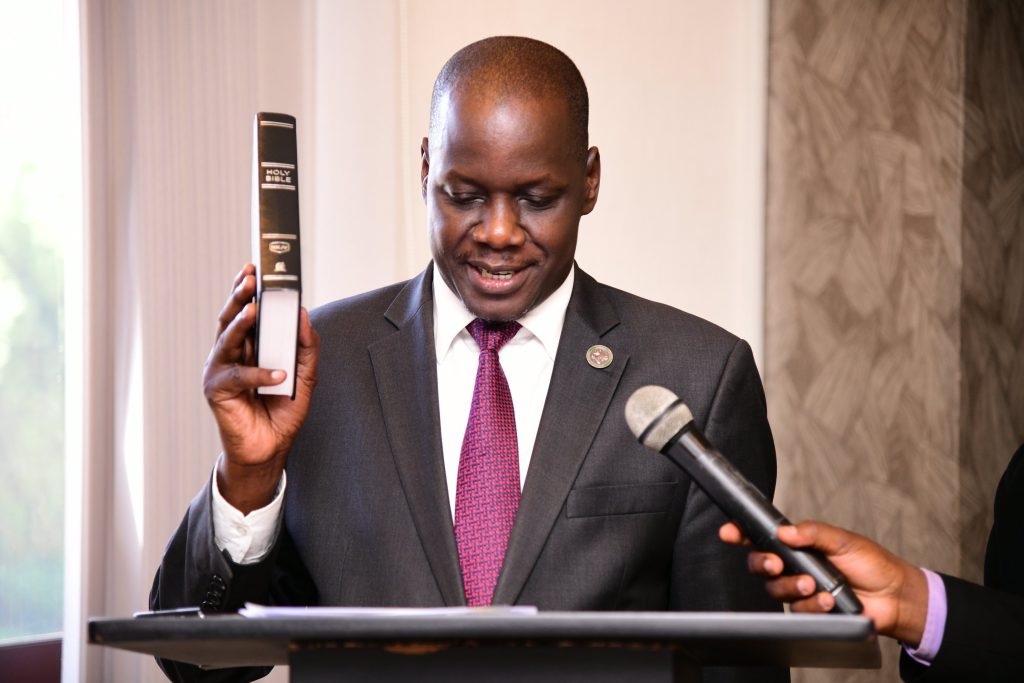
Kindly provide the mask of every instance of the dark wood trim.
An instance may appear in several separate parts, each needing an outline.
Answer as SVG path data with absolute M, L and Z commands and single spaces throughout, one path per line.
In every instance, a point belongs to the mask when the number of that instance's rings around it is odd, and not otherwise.
M 17 681 L 24 683 L 60 683 L 61 671 L 61 634 L 46 634 L 38 637 L 0 641 L 0 669 L 3 673 L 4 680 Z

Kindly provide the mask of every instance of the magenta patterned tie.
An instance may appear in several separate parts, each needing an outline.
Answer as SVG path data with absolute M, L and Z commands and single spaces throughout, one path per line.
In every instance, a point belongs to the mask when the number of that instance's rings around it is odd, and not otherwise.
M 471 408 L 462 447 L 457 480 L 455 515 L 455 533 L 467 602 L 471 606 L 489 605 L 502 566 L 510 532 L 517 512 L 520 496 L 519 457 L 514 408 L 508 383 L 498 358 L 498 350 L 517 333 L 521 326 L 517 322 L 489 323 L 477 318 L 467 328 L 481 349 Z

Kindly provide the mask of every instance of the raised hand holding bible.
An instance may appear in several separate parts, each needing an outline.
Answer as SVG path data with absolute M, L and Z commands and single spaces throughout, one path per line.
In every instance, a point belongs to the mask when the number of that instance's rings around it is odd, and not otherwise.
M 316 369 L 319 352 L 319 337 L 310 323 L 307 311 L 303 308 L 300 315 L 295 400 L 285 396 L 258 396 L 257 387 L 280 384 L 286 377 L 286 370 L 255 367 L 251 332 L 256 320 L 256 305 L 252 301 L 256 286 L 255 267 L 248 263 L 236 276 L 229 296 L 219 316 L 216 340 L 204 366 L 203 381 L 204 393 L 217 423 L 223 451 L 217 470 L 218 485 L 224 498 L 243 513 L 259 508 L 271 500 L 284 468 L 287 453 L 307 413 L 316 377 Z

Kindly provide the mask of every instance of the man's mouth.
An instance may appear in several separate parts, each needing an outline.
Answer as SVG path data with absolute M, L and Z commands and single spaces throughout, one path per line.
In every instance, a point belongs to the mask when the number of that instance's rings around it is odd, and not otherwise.
M 515 273 L 512 271 L 493 271 L 477 266 L 478 271 L 484 279 L 497 280 L 510 280 Z

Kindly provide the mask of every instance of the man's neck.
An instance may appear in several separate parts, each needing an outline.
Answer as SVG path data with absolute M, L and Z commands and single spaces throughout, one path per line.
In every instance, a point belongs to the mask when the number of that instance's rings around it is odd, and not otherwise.
M 541 342 L 553 359 L 556 352 L 569 301 L 571 297 L 575 279 L 575 265 L 560 286 L 549 296 L 521 317 L 518 322 Z M 432 264 L 433 276 L 432 280 L 433 294 L 435 342 L 439 360 L 444 357 L 457 334 L 476 317 L 449 287 L 442 277 L 436 264 Z

